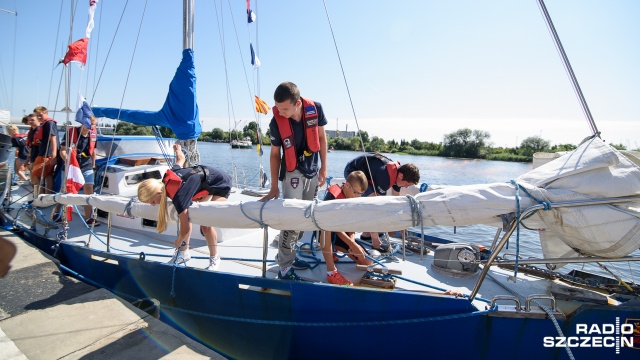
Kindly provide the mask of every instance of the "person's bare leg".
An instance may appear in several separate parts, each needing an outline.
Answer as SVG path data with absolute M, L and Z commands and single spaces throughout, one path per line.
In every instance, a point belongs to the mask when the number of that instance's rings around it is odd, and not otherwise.
M 323 231 L 321 236 L 323 236 L 323 244 L 322 251 L 323 255 L 326 265 L 327 272 L 335 271 L 336 268 L 333 257 L 332 245 L 331 236 L 331 232 Z
M 93 192 L 93 184 L 85 184 L 83 187 L 83 191 L 85 195 L 91 195 Z M 92 210 L 93 210 L 91 205 L 85 205 L 84 207 L 85 219 L 89 219 L 93 214 L 92 215 Z

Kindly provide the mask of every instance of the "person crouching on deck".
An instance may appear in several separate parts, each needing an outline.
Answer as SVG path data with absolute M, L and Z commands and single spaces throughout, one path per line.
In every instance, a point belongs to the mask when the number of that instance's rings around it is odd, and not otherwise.
M 208 166 L 200 165 L 189 168 L 182 168 L 185 158 L 180 145 L 174 144 L 173 149 L 177 153 L 176 164 L 165 175 L 163 179 L 148 179 L 140 183 L 138 190 L 138 199 L 143 202 L 154 206 L 159 204 L 157 228 L 159 234 L 166 229 L 169 217 L 167 206 L 167 198 L 171 199 L 176 210 L 179 215 L 180 229 L 178 237 L 173 244 L 179 249 L 168 263 L 185 262 L 191 258 L 189 251 L 189 245 L 192 229 L 192 225 L 189 219 L 188 210 L 195 200 L 199 202 L 214 201 L 226 201 L 230 194 L 232 182 L 231 177 L 222 170 Z M 210 265 L 204 269 L 211 270 L 217 270 L 220 264 L 220 258 L 217 253 L 217 234 L 213 226 L 200 226 L 205 237 L 210 253 Z M 184 241 L 185 245 L 181 246 Z
M 358 264 L 365 265 L 371 265 L 372 261 L 365 256 L 365 251 L 355 240 L 355 232 L 335 232 L 323 231 L 322 235 L 323 243 L 322 252 L 325 260 L 327 271 L 327 280 L 332 284 L 353 286 L 352 282 L 342 276 L 338 271 L 335 265 L 337 258 L 332 248 L 345 254 Z M 356 198 L 361 196 L 368 187 L 368 182 L 365 174 L 361 171 L 353 171 L 348 176 L 345 183 L 341 186 L 337 184 L 330 186 L 327 190 L 324 201 L 337 199 Z

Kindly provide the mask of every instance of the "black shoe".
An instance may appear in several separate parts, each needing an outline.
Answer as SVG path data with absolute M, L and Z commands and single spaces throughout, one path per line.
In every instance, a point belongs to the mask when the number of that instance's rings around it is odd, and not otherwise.
M 95 227 L 100 226 L 100 222 L 99 224 L 94 218 L 90 218 L 86 220 L 86 224 L 89 226 L 93 225 Z

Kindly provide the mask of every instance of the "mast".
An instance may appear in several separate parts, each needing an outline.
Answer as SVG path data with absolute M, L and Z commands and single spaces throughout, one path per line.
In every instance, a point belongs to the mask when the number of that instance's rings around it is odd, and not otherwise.
M 194 41 L 193 37 L 194 31 L 194 0 L 183 0 L 183 50 L 188 49 L 194 49 Z M 188 154 L 186 162 L 184 166 L 188 167 L 200 164 L 200 155 L 197 146 L 197 137 L 196 139 L 182 140 L 176 140 L 176 143 L 181 145 Z

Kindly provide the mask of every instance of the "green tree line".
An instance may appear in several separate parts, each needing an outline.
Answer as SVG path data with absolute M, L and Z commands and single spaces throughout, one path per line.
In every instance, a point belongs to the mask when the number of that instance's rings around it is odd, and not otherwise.
M 398 153 L 402 154 L 467 158 L 521 162 L 531 162 L 534 152 L 554 152 L 574 150 L 577 146 L 572 144 L 563 144 L 551 145 L 549 141 L 537 136 L 526 137 L 518 147 L 511 148 L 505 147 L 494 147 L 490 140 L 491 136 L 489 132 L 464 128 L 445 135 L 441 143 L 421 141 L 417 139 L 396 141 L 392 140 L 387 141 L 377 136 L 369 137 L 368 132 L 360 130 L 355 137 L 348 138 L 340 137 L 327 139 L 329 148 L 337 150 Z M 269 129 L 265 134 L 258 130 L 259 126 L 255 121 L 251 121 L 241 130 L 224 131 L 220 128 L 202 132 L 198 140 L 208 142 L 227 142 L 234 139 L 250 138 L 253 144 L 257 144 L 259 135 L 264 145 L 270 145 Z M 154 135 L 151 127 L 121 122 L 117 129 L 117 135 Z M 163 137 L 175 137 L 172 131 L 167 128 L 159 128 Z M 617 150 L 626 150 L 625 146 L 621 144 L 612 144 Z

